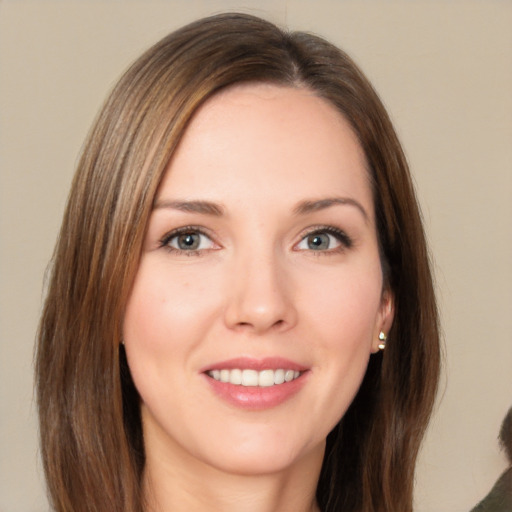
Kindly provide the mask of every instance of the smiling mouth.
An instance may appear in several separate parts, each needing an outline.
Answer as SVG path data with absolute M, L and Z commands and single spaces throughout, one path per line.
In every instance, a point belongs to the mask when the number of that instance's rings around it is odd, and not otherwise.
M 216 369 L 207 371 L 206 374 L 213 379 L 217 381 L 234 385 L 250 387 L 270 387 L 280 385 L 294 380 L 300 377 L 302 372 L 290 369 L 278 369 L 274 370 L 270 369 L 259 371 L 251 369 Z

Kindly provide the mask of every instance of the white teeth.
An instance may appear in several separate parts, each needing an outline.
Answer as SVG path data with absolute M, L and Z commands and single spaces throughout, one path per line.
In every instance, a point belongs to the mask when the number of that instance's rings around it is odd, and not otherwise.
M 229 378 L 230 383 L 237 385 L 241 385 L 242 383 L 242 371 L 239 369 L 232 369 L 230 373 L 230 380 Z
M 261 387 L 269 387 L 274 385 L 274 371 L 272 370 L 265 370 L 260 372 L 259 371 L 258 381 L 258 385 Z
M 244 386 L 257 386 L 258 384 L 258 372 L 254 370 L 243 370 L 242 373 L 242 380 L 241 384 Z
M 287 370 L 285 373 L 285 380 L 286 382 L 290 382 L 294 377 L 294 371 L 292 370 Z
M 285 372 L 283 369 L 279 369 L 274 372 L 274 383 L 276 384 L 280 384 L 284 383 L 285 379 Z
M 275 385 L 279 385 L 296 379 L 302 374 L 298 371 L 289 369 L 279 369 L 275 370 L 267 369 L 259 372 L 251 369 L 223 369 L 219 369 L 208 371 L 208 375 L 215 380 L 226 383 L 237 385 L 257 387 L 269 387 Z

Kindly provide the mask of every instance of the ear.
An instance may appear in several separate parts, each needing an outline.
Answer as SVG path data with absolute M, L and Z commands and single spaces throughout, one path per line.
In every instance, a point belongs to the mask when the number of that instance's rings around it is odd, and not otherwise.
M 394 317 L 394 296 L 391 290 L 385 289 L 382 294 L 381 303 L 376 320 L 372 343 L 372 353 L 375 353 L 379 351 L 379 345 L 381 342 L 378 335 L 382 332 L 387 336 L 391 328 Z

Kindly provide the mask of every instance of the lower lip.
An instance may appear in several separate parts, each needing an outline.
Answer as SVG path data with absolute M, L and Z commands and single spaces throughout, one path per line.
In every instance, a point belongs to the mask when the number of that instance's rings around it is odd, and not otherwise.
M 303 372 L 297 379 L 277 385 L 266 387 L 257 387 L 237 385 L 218 381 L 205 374 L 203 374 L 211 388 L 218 396 L 230 404 L 242 409 L 253 410 L 261 410 L 273 408 L 283 403 L 291 398 L 300 390 L 307 380 L 307 372 Z

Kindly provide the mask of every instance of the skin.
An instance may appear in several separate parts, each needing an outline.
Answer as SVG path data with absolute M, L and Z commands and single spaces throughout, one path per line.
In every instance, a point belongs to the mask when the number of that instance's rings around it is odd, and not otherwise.
M 140 396 L 146 453 L 145 493 L 151 511 L 198 511 L 205 510 L 263 512 L 283 510 L 306 511 L 318 510 L 314 496 L 328 434 L 344 414 L 361 384 L 371 353 L 378 351 L 379 331 L 388 332 L 393 319 L 393 298 L 383 287 L 371 190 L 362 150 L 348 123 L 330 104 L 307 90 L 263 84 L 252 84 L 232 87 L 209 100 L 194 117 L 167 171 L 156 198 L 139 267 L 125 316 L 124 339 L 129 365 Z M 221 361 L 237 358 L 283 357 L 304 366 L 300 389 L 279 405 L 252 410 L 230 403 L 213 391 L 204 370 Z M 173 230 L 192 226 L 187 232 L 199 246 L 188 251 Z

